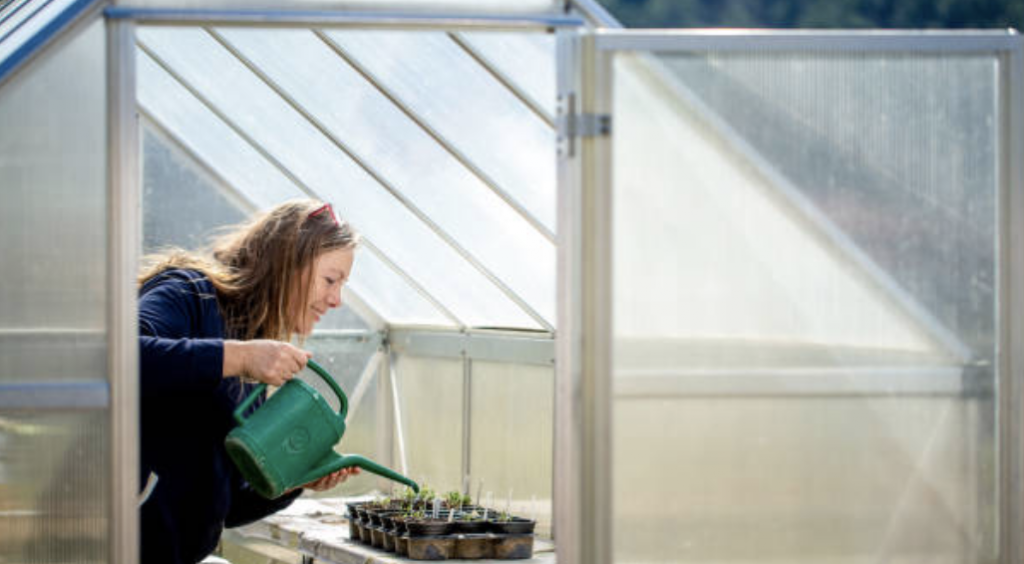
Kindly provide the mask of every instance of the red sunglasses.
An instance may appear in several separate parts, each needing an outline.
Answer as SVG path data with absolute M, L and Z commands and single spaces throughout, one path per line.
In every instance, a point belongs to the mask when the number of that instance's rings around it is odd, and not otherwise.
M 320 207 L 310 213 L 307 217 L 312 218 L 318 216 L 326 211 L 330 216 L 333 220 L 336 226 L 340 226 L 340 223 L 330 203 L 325 203 Z

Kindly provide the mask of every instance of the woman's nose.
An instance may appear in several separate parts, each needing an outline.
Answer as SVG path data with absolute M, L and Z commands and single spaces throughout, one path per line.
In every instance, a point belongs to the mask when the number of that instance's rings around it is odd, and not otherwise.
M 341 287 L 336 291 L 329 291 L 327 299 L 328 306 L 332 308 L 336 308 L 340 306 L 342 302 L 341 293 Z

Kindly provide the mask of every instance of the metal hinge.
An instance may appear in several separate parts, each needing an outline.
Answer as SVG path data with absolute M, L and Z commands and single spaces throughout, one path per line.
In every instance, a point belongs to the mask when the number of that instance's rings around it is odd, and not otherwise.
M 581 114 L 576 111 L 577 102 L 575 92 L 558 96 L 557 105 L 557 149 L 559 158 L 569 158 L 576 154 L 577 138 L 607 136 L 611 134 L 611 116 L 607 114 Z

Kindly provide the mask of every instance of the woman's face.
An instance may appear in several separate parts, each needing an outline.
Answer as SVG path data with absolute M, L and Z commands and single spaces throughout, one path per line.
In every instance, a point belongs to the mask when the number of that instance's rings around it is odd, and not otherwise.
M 342 302 L 341 293 L 344 285 L 350 277 L 354 259 L 354 249 L 337 249 L 321 254 L 314 263 L 312 271 L 313 279 L 311 285 L 310 292 L 300 313 L 294 317 L 297 325 L 294 329 L 297 333 L 304 335 L 310 334 L 314 326 L 329 309 L 339 307 Z

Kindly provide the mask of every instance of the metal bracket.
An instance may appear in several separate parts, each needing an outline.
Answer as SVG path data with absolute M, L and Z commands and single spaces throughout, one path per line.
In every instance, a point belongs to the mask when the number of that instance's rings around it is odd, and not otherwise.
M 557 100 L 557 152 L 560 159 L 573 157 L 576 153 L 576 138 L 607 136 L 611 134 L 611 116 L 607 114 L 581 114 L 577 112 L 576 94 L 571 92 L 559 96 Z

